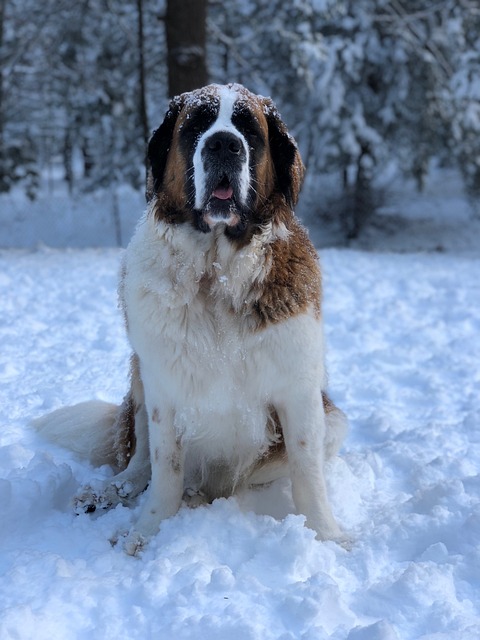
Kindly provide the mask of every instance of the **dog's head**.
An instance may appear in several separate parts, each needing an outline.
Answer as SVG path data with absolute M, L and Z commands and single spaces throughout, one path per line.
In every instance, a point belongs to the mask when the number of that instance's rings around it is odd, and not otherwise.
M 304 170 L 297 146 L 270 99 L 255 95 L 240 85 L 212 85 L 174 98 L 162 124 L 154 133 L 148 146 L 149 174 L 147 185 L 147 199 L 157 198 L 156 215 L 173 223 L 190 222 L 203 232 L 209 232 L 216 224 L 225 224 L 229 235 L 241 235 L 250 227 L 263 223 L 274 199 L 282 201 L 289 210 L 296 204 L 303 177 Z

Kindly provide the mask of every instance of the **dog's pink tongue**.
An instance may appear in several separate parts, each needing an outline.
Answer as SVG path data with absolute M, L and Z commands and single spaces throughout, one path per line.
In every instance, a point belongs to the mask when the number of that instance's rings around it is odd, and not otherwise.
M 233 189 L 230 184 L 227 186 L 219 186 L 213 191 L 212 195 L 217 198 L 221 200 L 226 200 L 231 198 L 233 194 Z

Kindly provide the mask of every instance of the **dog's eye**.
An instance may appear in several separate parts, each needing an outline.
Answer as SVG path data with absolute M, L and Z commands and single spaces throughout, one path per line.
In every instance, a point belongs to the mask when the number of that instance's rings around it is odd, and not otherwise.
M 256 128 L 252 127 L 244 127 L 243 130 L 243 134 L 247 137 L 253 139 L 257 139 L 259 136 L 258 130 Z
M 253 143 L 259 141 L 263 141 L 263 137 L 257 120 L 251 112 L 242 109 L 235 113 L 232 120 L 235 125 L 243 134 L 249 142 Z
M 208 125 L 207 125 L 199 119 L 195 119 L 195 120 L 187 122 L 185 128 L 186 132 L 191 133 L 197 134 L 203 132 Z
M 210 125 L 214 122 L 216 115 L 215 111 L 211 109 L 206 109 L 199 108 L 187 117 L 185 124 L 184 131 L 186 135 L 191 134 L 197 136 L 207 130 Z

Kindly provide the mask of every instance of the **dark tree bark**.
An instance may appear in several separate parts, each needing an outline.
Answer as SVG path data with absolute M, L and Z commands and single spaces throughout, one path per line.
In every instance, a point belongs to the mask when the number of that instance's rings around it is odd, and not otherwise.
M 207 0 L 167 0 L 166 23 L 166 33 L 168 56 L 168 90 L 170 97 L 203 86 L 208 83 L 208 74 L 206 64 L 206 18 Z
M 1 67 L 0 69 L 0 191 L 4 191 L 8 190 L 8 182 L 5 175 L 5 153 L 3 136 L 4 124 L 3 84 L 3 75 Z M 5 8 L 6 0 L 0 0 L 0 56 L 3 56 L 3 46 L 4 24 Z M 3 61 L 0 57 L 0 65 L 3 65 Z
M 369 177 L 362 163 L 363 156 L 368 154 L 368 147 L 362 147 L 361 155 L 357 158 L 354 174 L 354 180 L 349 179 L 348 170 L 344 167 L 343 174 L 343 187 L 344 193 L 342 209 L 341 213 L 343 230 L 347 241 L 357 239 L 361 231 L 367 224 L 368 220 L 375 208 L 370 175 Z

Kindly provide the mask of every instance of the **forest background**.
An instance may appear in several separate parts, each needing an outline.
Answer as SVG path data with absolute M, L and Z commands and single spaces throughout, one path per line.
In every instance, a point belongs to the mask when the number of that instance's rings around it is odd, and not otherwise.
M 48 227 L 48 215 L 37 210 L 42 197 L 51 208 L 56 195 L 63 194 L 59 217 L 77 206 L 77 219 L 93 215 L 91 222 L 101 236 L 102 226 L 95 223 L 91 198 L 94 193 L 100 210 L 107 200 L 117 245 L 127 241 L 120 212 L 127 185 L 140 195 L 144 185 L 146 140 L 160 123 L 171 96 L 210 82 L 241 82 L 254 92 L 272 96 L 300 147 L 308 175 L 298 212 L 336 229 L 342 241 L 357 237 L 369 224 L 375 211 L 388 204 L 391 176 L 410 178 L 421 191 L 433 168 L 458 169 L 473 217 L 480 215 L 480 8 L 475 0 L 269 0 L 165 0 L 88 0 L 81 2 L 74 0 L 0 0 L 0 194 L 2 214 L 0 246 L 12 246 L 13 229 L 29 216 L 43 216 Z M 78 207 L 81 201 L 89 203 L 85 211 Z

